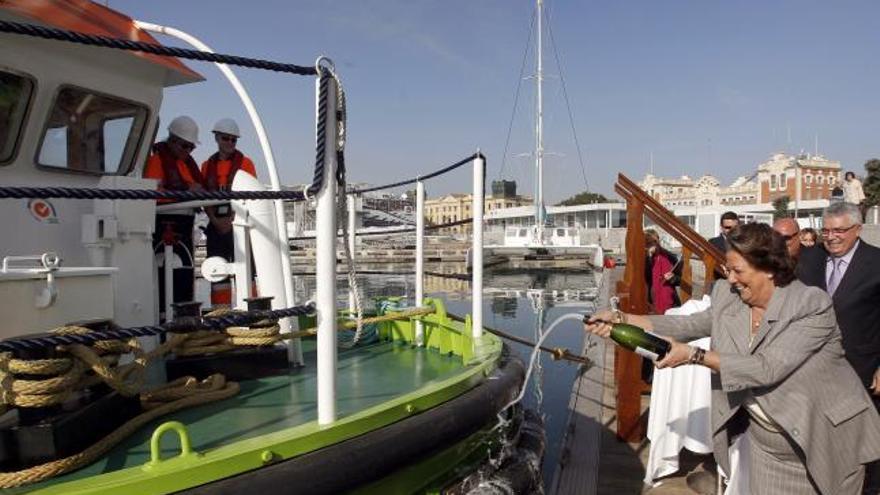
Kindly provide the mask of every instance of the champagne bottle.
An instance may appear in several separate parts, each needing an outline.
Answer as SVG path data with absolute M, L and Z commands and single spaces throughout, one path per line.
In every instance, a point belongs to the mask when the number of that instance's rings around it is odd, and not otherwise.
M 646 331 L 638 326 L 624 323 L 613 323 L 610 338 L 619 345 L 644 357 L 653 361 L 658 361 L 663 359 L 669 351 L 671 347 L 670 343 L 654 334 Z M 589 316 L 584 316 L 585 323 L 589 320 Z

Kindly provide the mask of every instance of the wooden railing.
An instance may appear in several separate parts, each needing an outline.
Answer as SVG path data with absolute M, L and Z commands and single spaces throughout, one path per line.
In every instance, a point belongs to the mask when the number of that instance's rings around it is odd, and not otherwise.
M 645 250 L 644 219 L 646 215 L 660 228 L 677 240 L 682 246 L 682 270 L 680 293 L 683 302 L 691 298 L 694 292 L 691 262 L 693 258 L 700 260 L 706 268 L 701 293 L 707 293 L 714 279 L 715 269 L 722 263 L 724 258 L 721 252 L 623 174 L 619 174 L 614 190 L 627 201 L 627 231 L 625 245 L 627 259 L 624 276 L 615 289 L 623 312 L 637 314 L 648 314 L 647 284 L 645 280 Z M 618 347 L 615 352 L 615 379 L 617 383 L 617 397 L 616 406 L 618 438 L 630 442 L 640 442 L 645 436 L 644 424 L 641 420 L 641 395 L 647 386 L 641 379 L 641 358 L 634 353 L 622 350 Z

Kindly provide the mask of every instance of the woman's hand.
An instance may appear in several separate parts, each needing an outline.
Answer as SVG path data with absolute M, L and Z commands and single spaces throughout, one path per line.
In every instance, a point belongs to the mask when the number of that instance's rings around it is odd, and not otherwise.
M 592 314 L 584 324 L 584 330 L 593 334 L 606 338 L 610 336 L 613 321 L 615 316 L 613 311 L 606 309 Z
M 678 342 L 663 336 L 659 336 L 670 343 L 671 347 L 670 350 L 663 359 L 655 363 L 655 366 L 659 369 L 675 367 L 688 363 L 692 354 L 693 350 L 692 346 Z

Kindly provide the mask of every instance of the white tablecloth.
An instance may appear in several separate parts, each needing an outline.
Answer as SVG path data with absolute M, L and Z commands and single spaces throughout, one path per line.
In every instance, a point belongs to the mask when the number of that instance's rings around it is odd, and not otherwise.
M 674 473 L 679 469 L 678 455 L 682 447 L 697 453 L 712 453 L 712 447 L 710 399 L 710 371 L 707 367 L 686 365 L 675 368 L 655 369 L 652 388 L 647 431 L 650 447 L 644 483 L 653 484 L 654 480 Z M 710 298 L 705 296 L 700 300 L 690 300 L 681 307 L 668 310 L 667 315 L 684 315 L 702 311 L 710 306 Z M 706 337 L 690 343 L 708 349 L 710 339 Z
M 684 448 L 696 453 L 712 453 L 711 403 L 711 371 L 707 367 L 686 365 L 675 368 L 655 369 L 653 381 L 647 431 L 650 447 L 644 482 L 652 486 L 656 479 L 675 473 L 679 468 L 679 452 Z M 744 435 L 735 441 L 730 450 L 732 476 L 729 480 L 725 495 L 749 494 L 748 477 L 743 474 L 743 467 L 748 465 L 746 439 Z M 707 309 L 710 305 L 709 295 L 700 300 L 690 300 L 681 307 L 668 310 L 666 315 L 683 315 L 695 313 Z M 689 343 L 709 350 L 710 341 L 707 337 Z

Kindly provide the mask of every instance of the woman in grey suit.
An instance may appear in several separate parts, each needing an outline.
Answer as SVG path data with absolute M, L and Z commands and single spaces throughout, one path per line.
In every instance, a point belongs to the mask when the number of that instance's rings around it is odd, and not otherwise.
M 612 321 L 628 322 L 666 337 L 672 342 L 670 353 L 656 365 L 661 368 L 688 364 L 706 366 L 712 370 L 712 420 L 715 459 L 726 472 L 730 473 L 729 446 L 737 434 L 748 434 L 751 461 L 748 467 L 751 494 L 789 494 L 860 495 L 865 463 L 880 458 L 880 418 L 857 376 L 845 359 L 831 299 L 823 290 L 806 286 L 795 279 L 793 262 L 787 255 L 784 239 L 765 224 L 746 224 L 735 229 L 729 237 L 730 250 L 726 254 L 727 280 L 716 283 L 712 295 L 712 306 L 705 311 L 687 316 L 643 316 L 601 311 L 592 316 L 585 330 L 608 337 Z M 706 351 L 680 343 L 711 335 L 712 347 Z

